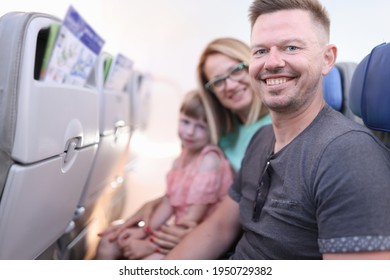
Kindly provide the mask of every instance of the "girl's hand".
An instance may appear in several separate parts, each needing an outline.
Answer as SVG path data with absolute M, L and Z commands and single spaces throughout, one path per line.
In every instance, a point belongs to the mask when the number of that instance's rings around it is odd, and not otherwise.
M 158 247 L 154 244 L 148 240 L 131 239 L 127 239 L 127 240 L 123 247 L 122 248 L 123 256 L 131 260 L 139 260 L 156 252 L 159 252 Z
M 159 204 L 163 198 L 159 198 L 155 199 L 146 203 L 134 214 L 129 218 L 122 224 L 109 226 L 106 230 L 97 235 L 101 237 L 109 234 L 109 241 L 112 242 L 116 241 L 121 232 L 129 228 L 138 227 L 139 222 L 148 223 L 152 214 L 154 210 Z

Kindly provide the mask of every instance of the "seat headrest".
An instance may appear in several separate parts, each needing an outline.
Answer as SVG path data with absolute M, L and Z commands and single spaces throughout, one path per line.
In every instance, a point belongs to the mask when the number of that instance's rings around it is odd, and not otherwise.
M 323 95 L 325 100 L 329 106 L 338 111 L 341 111 L 343 103 L 343 92 L 341 76 L 339 71 L 337 67 L 333 67 L 331 71 L 324 77 L 323 82 Z
M 390 132 L 390 43 L 385 43 L 375 47 L 358 65 L 354 73 L 350 90 L 350 106 L 352 111 L 363 119 L 364 124 L 371 129 L 381 131 Z

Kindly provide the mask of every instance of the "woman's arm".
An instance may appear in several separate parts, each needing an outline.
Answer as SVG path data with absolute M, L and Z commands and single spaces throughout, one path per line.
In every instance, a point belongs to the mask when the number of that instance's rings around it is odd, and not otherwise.
M 160 247 L 160 253 L 166 254 L 172 249 L 188 234 L 198 225 L 206 213 L 208 209 L 209 205 L 194 205 L 189 207 L 188 211 L 185 216 L 181 218 L 177 224 L 169 226 L 163 226 L 157 231 L 152 232 L 153 237 L 153 242 Z
M 239 205 L 227 195 L 222 203 L 217 208 L 212 215 L 199 225 L 182 240 L 165 258 L 173 260 L 182 259 L 217 259 L 226 252 L 237 238 L 241 230 L 239 219 Z M 198 242 L 200 240 L 203 242 Z
M 160 247 L 162 253 L 166 254 L 172 249 L 189 233 L 197 226 L 197 222 L 183 222 L 176 225 L 167 226 L 163 225 L 158 231 L 153 231 L 153 242 Z

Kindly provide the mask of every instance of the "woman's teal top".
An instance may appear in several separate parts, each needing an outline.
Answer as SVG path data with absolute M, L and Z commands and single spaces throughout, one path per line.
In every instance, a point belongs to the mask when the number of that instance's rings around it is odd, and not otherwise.
M 234 171 L 237 172 L 241 166 L 241 162 L 245 154 L 246 149 L 252 137 L 257 130 L 264 125 L 271 124 L 271 118 L 269 113 L 256 122 L 249 125 L 244 125 L 236 121 L 236 130 L 221 137 L 219 142 L 219 146 L 223 151 L 226 157 L 230 163 Z

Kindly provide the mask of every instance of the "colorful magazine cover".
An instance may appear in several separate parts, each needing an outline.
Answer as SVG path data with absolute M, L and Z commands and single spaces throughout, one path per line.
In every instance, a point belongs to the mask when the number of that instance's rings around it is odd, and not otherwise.
M 85 85 L 97 58 L 105 42 L 80 15 L 71 5 L 68 10 L 65 18 L 60 28 L 47 68 L 46 73 L 42 79 L 47 82 L 53 81 L 54 82 L 81 86 Z
M 133 67 L 133 61 L 128 58 L 122 54 L 118 54 L 115 58 L 111 63 L 108 74 L 107 79 L 106 77 L 104 88 L 106 89 L 119 91 L 123 91 L 125 86 L 129 80 L 132 73 Z

